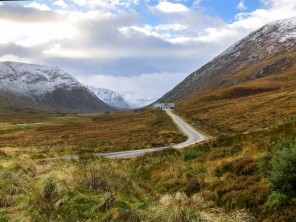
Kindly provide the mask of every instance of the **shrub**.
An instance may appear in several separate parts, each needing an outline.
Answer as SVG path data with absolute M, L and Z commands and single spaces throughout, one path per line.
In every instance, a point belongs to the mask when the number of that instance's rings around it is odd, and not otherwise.
M 288 196 L 288 197 L 292 198 L 296 196 L 296 140 L 291 140 L 289 144 L 286 140 L 280 141 L 280 143 L 275 146 L 277 149 L 274 154 L 270 162 L 271 164 L 271 170 L 269 179 L 271 183 L 273 190 L 281 193 Z
M 289 198 L 285 195 L 277 192 L 272 192 L 271 196 L 270 194 L 265 205 L 270 208 L 279 207 L 285 204 L 288 199 Z

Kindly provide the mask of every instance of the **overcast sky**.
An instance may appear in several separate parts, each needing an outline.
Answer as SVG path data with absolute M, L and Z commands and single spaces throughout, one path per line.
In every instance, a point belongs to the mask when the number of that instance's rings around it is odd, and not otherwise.
M 296 0 L 290 0 L 56 0 L 42 0 L 26 2 L 10 2 L 0 3 L 0 61 L 17 61 L 58 66 L 73 75 L 83 83 L 95 86 L 108 88 L 119 91 L 132 91 L 139 92 L 144 91 L 154 96 L 160 96 L 172 88 L 190 73 L 216 56 L 232 44 L 252 31 L 273 20 L 296 16 Z

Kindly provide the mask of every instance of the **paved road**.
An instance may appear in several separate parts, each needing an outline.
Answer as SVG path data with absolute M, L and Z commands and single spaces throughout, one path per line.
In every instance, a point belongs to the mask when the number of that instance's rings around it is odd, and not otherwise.
M 186 141 L 180 144 L 174 145 L 173 148 L 180 149 L 185 148 L 189 146 L 206 140 L 207 139 L 205 135 L 202 134 L 197 131 L 190 125 L 170 110 L 165 110 L 170 117 L 171 117 L 174 122 L 179 128 L 183 134 L 184 134 L 188 137 Z
M 185 121 L 168 109 L 165 109 L 166 113 L 171 117 L 173 121 L 178 127 L 183 134 L 187 136 L 187 140 L 184 142 L 180 144 L 176 144 L 171 146 L 146 149 L 135 150 L 118 152 L 104 153 L 93 154 L 97 157 L 120 158 L 131 158 L 143 155 L 149 153 L 160 151 L 170 148 L 180 149 L 185 148 L 189 146 L 206 140 L 206 136 L 202 134 L 197 131 Z
M 195 129 L 182 119 L 171 111 L 167 109 L 166 112 L 172 119 L 173 121 L 178 127 L 183 134 L 187 136 L 187 140 L 183 143 L 177 144 L 171 146 L 154 148 L 135 150 L 116 152 L 102 153 L 98 153 L 92 154 L 96 157 L 117 158 L 132 158 L 144 155 L 144 154 L 161 151 L 170 148 L 180 149 L 185 148 L 189 146 L 206 140 L 207 138 L 206 136 L 202 134 L 195 130 Z M 43 159 L 46 160 L 65 159 L 69 160 L 73 159 L 77 159 L 80 157 L 76 155 L 67 155 L 69 156 L 64 156 L 61 158 L 55 158 Z

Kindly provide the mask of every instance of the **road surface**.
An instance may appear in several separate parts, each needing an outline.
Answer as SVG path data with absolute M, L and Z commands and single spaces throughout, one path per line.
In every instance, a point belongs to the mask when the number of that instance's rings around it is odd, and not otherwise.
M 96 153 L 92 155 L 96 157 L 117 158 L 132 158 L 144 155 L 144 154 L 156 152 L 164 150 L 170 148 L 180 149 L 185 148 L 189 146 L 206 140 L 206 136 L 202 134 L 197 131 L 185 121 L 168 109 L 164 111 L 171 117 L 173 121 L 178 127 L 183 134 L 187 136 L 187 140 L 183 143 L 177 144 L 170 146 L 145 149 L 135 150 L 116 152 L 100 153 Z M 67 155 L 69 156 L 64 156 L 60 158 L 53 158 L 43 159 L 46 160 L 64 159 L 68 160 L 75 159 L 79 159 L 79 155 Z

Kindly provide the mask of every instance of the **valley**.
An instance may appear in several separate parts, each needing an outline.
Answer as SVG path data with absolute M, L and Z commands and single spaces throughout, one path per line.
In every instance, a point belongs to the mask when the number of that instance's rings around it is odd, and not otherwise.
M 166 114 L 162 112 L 142 111 L 136 112 L 128 112 L 105 114 L 78 115 L 64 114 L 57 115 L 51 114 L 53 116 L 42 114 L 24 114 L 2 115 L 0 126 L 0 147 L 6 150 L 14 150 L 14 152 L 20 152 L 25 155 L 31 155 L 35 158 L 64 155 L 69 154 L 92 153 L 129 150 L 156 147 L 161 147 L 169 145 L 172 143 L 179 143 L 185 140 L 185 138 Z M 45 123 L 43 124 L 33 124 L 35 123 Z
M 255 31 L 191 74 L 183 81 L 156 102 L 176 102 L 176 110 L 152 110 L 151 106 L 131 110 L 123 95 L 110 90 L 87 87 L 60 68 L 12 62 L 0 62 L 0 222 L 17 221 L 65 222 L 80 221 L 156 222 L 160 221 L 177 222 L 295 222 L 296 186 L 296 77 L 296 17 L 270 23 Z

